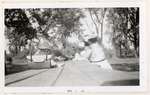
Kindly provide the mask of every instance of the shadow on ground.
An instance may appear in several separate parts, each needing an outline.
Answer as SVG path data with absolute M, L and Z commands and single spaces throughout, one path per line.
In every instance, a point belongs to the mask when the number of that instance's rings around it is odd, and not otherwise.
M 111 64 L 112 68 L 116 70 L 122 71 L 131 72 L 139 71 L 139 64 L 138 63 L 134 63 L 130 64 L 128 63 L 125 63 L 121 64 Z
M 116 86 L 138 86 L 139 84 L 139 80 L 137 79 L 134 79 L 130 80 L 119 80 L 113 81 L 105 82 L 102 84 L 100 85 L 103 86 L 113 86 L 111 85 Z

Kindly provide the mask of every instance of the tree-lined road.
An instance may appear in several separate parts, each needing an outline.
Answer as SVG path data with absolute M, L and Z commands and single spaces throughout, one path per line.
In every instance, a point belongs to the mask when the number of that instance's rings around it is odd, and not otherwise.
M 121 84 L 125 85 L 131 85 L 128 83 L 132 80 L 138 80 L 139 78 L 139 72 L 125 72 L 113 70 L 107 70 L 99 67 L 98 65 L 89 63 L 90 62 L 83 60 L 85 61 L 68 61 L 64 63 L 66 64 L 62 67 L 50 69 L 48 69 L 43 72 L 31 77 L 29 77 L 13 83 L 13 82 L 10 84 L 6 86 L 10 86 L 17 87 L 24 86 L 31 87 L 44 86 L 98 86 L 103 85 L 103 84 L 105 81 L 106 85 L 110 85 L 106 83 L 112 81 L 126 81 L 125 84 L 124 83 L 120 83 L 121 86 Z M 18 74 L 14 74 L 14 75 L 9 76 L 5 76 L 7 77 L 6 81 L 9 79 L 13 79 L 13 77 L 17 78 L 18 76 Z M 31 71 L 27 74 L 32 73 L 32 71 Z M 21 73 L 24 73 L 22 72 L 19 74 L 23 76 Z

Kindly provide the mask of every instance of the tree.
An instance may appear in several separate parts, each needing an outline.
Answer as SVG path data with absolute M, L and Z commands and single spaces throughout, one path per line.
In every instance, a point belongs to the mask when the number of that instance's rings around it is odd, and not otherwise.
M 134 54 L 137 58 L 139 54 L 139 8 L 114 8 L 112 9 L 107 9 L 109 10 L 109 14 L 107 15 L 108 19 L 108 20 L 113 26 L 113 42 L 116 47 L 119 47 L 120 51 L 120 55 L 125 52 L 125 56 L 129 56 L 128 55 L 131 50 L 130 46 L 133 46 L 134 48 L 135 49 L 131 51 L 134 51 Z M 123 48 L 126 51 L 122 52 Z
M 69 37 L 71 33 L 76 33 L 77 35 L 80 30 L 80 26 L 81 26 L 80 22 L 80 18 L 83 17 L 83 13 L 82 13 L 81 9 L 71 8 L 53 8 L 55 9 L 49 8 L 44 8 L 40 9 L 36 8 L 38 9 L 27 9 L 24 11 L 28 14 L 31 14 L 28 17 L 31 23 L 36 23 L 38 24 L 36 28 L 36 30 L 46 38 L 49 42 L 55 44 L 52 46 L 58 46 L 56 45 L 57 41 L 62 41 L 62 43 L 64 44 L 64 48 L 65 46 L 66 41 L 65 41 L 67 37 Z
M 95 27 L 97 34 L 97 38 L 99 38 L 99 32 L 101 32 L 101 36 L 100 40 L 102 43 L 103 37 L 103 25 L 104 19 L 107 9 L 108 8 L 96 8 L 92 9 L 94 8 L 89 8 L 88 10 L 90 14 L 90 16 L 95 26 Z
M 10 45 L 9 43 L 10 47 L 11 48 L 15 48 L 16 53 L 17 55 L 20 51 L 21 47 L 23 47 L 27 44 L 27 40 L 30 39 L 34 38 L 36 36 L 36 32 L 31 26 L 29 22 L 29 20 L 26 15 L 22 9 L 5 9 L 5 34 L 8 39 L 9 39 Z

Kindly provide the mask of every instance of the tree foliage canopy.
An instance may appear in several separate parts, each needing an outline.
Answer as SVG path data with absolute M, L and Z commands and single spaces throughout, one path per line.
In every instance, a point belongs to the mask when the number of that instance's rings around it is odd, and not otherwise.
M 5 34 L 7 38 L 8 38 L 10 43 L 9 42 L 10 48 L 15 48 L 16 54 L 19 52 L 21 47 L 26 45 L 27 44 L 27 40 L 29 39 L 33 39 L 36 35 L 36 31 L 31 27 L 31 24 L 30 24 L 28 19 L 25 13 L 22 9 L 5 9 Z
M 117 47 L 119 44 L 121 49 L 122 47 L 126 50 L 128 51 L 130 50 L 130 46 L 133 46 L 135 51 L 135 56 L 138 56 L 139 54 L 139 8 L 115 8 L 111 9 L 111 8 L 107 10 L 109 10 L 109 14 L 107 15 L 109 23 L 111 23 L 113 26 L 113 44 L 114 42 Z
M 82 13 L 81 9 L 69 8 L 64 8 L 60 9 L 54 8 L 55 9 L 47 8 L 43 8 L 41 9 L 38 8 L 34 9 L 5 9 L 5 25 L 7 29 L 4 30 L 6 30 L 5 33 L 7 38 L 9 39 L 10 45 L 16 47 L 16 48 L 16 51 L 20 50 L 18 49 L 17 48 L 21 48 L 19 47 L 24 46 L 27 44 L 27 40 L 30 40 L 34 38 L 37 38 L 37 34 L 39 34 L 46 38 L 47 39 L 52 43 L 54 43 L 57 41 L 64 41 L 63 43 L 65 43 L 65 39 L 66 37 L 70 36 L 70 34 L 74 32 L 78 33 L 80 30 L 80 26 L 81 26 L 80 22 L 80 18 L 83 17 L 83 13 Z M 36 25 L 35 26 L 35 27 L 32 26 Z M 55 35 L 52 35 L 53 34 Z
M 61 27 L 61 31 L 58 31 L 63 34 L 64 34 L 64 36 L 70 35 L 71 32 L 73 32 L 78 29 L 80 24 L 79 21 L 80 17 L 84 16 L 83 15 L 80 9 L 75 9 L 65 8 L 51 9 L 45 8 L 43 9 L 27 9 L 31 15 L 31 18 L 35 20 L 39 25 L 38 30 L 39 28 L 40 32 L 46 35 L 49 29 L 55 28 L 56 27 L 60 29 Z
M 82 27 L 82 25 L 80 21 L 81 18 L 85 17 L 85 15 L 83 11 L 83 9 L 75 8 L 31 8 L 29 9 L 5 9 L 5 26 L 6 26 L 5 30 L 5 34 L 6 36 L 9 40 L 10 44 L 16 51 L 20 51 L 20 47 L 24 47 L 29 42 L 26 40 L 31 40 L 34 38 L 38 38 L 39 33 L 41 35 L 48 40 L 50 40 L 48 41 L 54 45 L 52 46 L 58 46 L 55 44 L 59 41 L 65 46 L 67 37 L 71 36 L 72 33 L 76 33 L 77 35 L 81 34 L 78 32 L 82 31 L 80 27 Z M 130 50 L 130 46 L 133 46 L 135 51 L 136 56 L 138 56 L 139 50 L 139 8 L 134 8 L 131 7 L 127 8 L 87 8 L 89 9 L 85 9 L 89 11 L 92 20 L 95 25 L 95 26 L 96 31 L 98 36 L 100 31 L 101 33 L 101 40 L 103 36 L 103 26 L 104 18 L 107 18 L 107 20 L 113 27 L 113 42 L 116 47 L 120 47 L 120 49 L 124 49 L 128 51 Z

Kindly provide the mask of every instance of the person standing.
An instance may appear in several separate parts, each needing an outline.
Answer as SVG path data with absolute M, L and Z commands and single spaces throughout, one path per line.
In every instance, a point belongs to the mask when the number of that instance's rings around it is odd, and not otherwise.
M 92 38 L 88 40 L 89 46 L 87 47 L 90 54 L 88 54 L 89 56 L 88 57 L 88 61 L 89 59 L 90 63 L 99 65 L 100 67 L 104 69 L 108 69 L 112 70 L 112 69 L 111 65 L 110 65 L 105 57 L 105 55 L 101 45 L 97 42 L 97 38 L 95 37 L 96 38 Z

